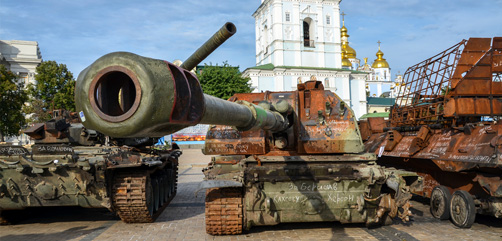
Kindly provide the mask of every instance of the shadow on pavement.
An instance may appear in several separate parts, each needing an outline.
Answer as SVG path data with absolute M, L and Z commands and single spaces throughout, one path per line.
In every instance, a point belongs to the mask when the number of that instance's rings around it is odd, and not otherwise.
M 61 232 L 58 232 L 46 234 L 30 234 L 12 235 L 8 235 L 1 237 L 1 241 L 6 241 L 29 240 L 65 240 L 74 239 L 79 237 L 88 235 L 94 232 L 98 232 L 101 230 L 107 229 L 109 227 L 104 226 L 87 230 L 85 226 L 81 226 L 79 227 L 74 227 Z
M 22 210 L 6 210 L 2 211 L 2 215 L 5 215 L 6 219 L 13 225 L 18 224 L 47 223 L 63 222 L 86 221 L 97 221 L 116 220 L 120 220 L 118 217 L 107 209 L 103 208 L 93 208 L 93 209 L 78 207 L 43 207 L 39 208 L 29 208 Z
M 333 236 L 332 238 L 343 238 L 343 240 L 355 240 L 352 238 L 348 236 L 350 235 L 345 234 L 345 228 L 365 228 L 365 224 L 354 224 L 356 223 L 349 224 L 342 224 L 339 222 L 306 222 L 304 223 L 282 223 L 277 225 L 269 226 L 254 226 L 247 232 L 244 234 L 254 234 L 271 231 L 276 232 L 284 231 L 293 232 L 297 230 L 306 230 L 327 229 L 331 229 Z

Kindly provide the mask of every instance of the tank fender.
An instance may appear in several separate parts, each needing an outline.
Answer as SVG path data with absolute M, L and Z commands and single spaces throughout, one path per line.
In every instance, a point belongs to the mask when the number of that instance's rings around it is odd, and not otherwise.
M 199 192 L 204 189 L 215 188 L 235 187 L 241 187 L 244 185 L 240 182 L 227 180 L 203 180 L 199 185 L 196 191 L 195 192 L 195 196 L 197 196 L 198 192 Z

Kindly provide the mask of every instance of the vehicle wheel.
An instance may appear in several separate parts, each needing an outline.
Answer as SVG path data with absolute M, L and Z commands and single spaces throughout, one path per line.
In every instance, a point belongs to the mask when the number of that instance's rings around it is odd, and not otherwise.
M 166 190 L 164 184 L 165 186 L 165 179 L 164 177 L 160 177 L 158 182 L 159 184 L 159 207 L 163 206 L 163 205 L 165 202 L 165 194 Z
M 172 181 L 172 172 L 169 168 L 169 170 L 167 170 L 168 181 L 168 185 L 166 186 L 167 190 L 167 196 L 168 198 L 171 197 L 172 193 L 171 183 Z
M 153 194 L 154 210 L 157 211 L 160 206 L 159 199 L 160 201 L 159 194 L 159 184 L 157 178 L 153 178 L 152 181 Z
M 166 201 L 167 202 L 171 196 L 171 180 L 170 178 L 166 178 L 165 182 L 165 186 L 164 187 L 166 190 L 166 196 L 164 198 Z
M 458 190 L 453 193 L 451 200 L 450 207 L 450 212 L 452 221 L 457 227 L 464 228 L 470 228 L 474 222 L 476 214 L 475 204 L 472 196 L 467 192 L 463 190 Z
M 155 211 L 154 203 L 155 204 L 153 197 L 154 197 L 152 184 L 152 180 L 149 179 L 146 184 L 146 203 L 150 216 L 152 216 Z
M 451 197 L 452 197 L 449 190 L 444 185 L 443 187 L 442 185 L 434 187 L 430 199 L 430 211 L 433 217 L 434 217 L 441 220 L 445 220 L 449 218 L 450 216 L 450 207 Z

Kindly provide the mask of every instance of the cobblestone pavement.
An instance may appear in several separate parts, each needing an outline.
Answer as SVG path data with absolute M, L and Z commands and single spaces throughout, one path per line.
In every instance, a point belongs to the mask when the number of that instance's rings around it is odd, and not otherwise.
M 262 227 L 253 227 L 248 233 L 235 236 L 210 236 L 205 233 L 204 218 L 204 192 L 200 192 L 197 198 L 194 193 L 203 176 L 200 169 L 209 161 L 209 157 L 201 156 L 200 151 L 190 150 L 185 150 L 180 161 L 180 169 L 178 193 L 176 197 L 160 216 L 155 223 L 141 224 L 125 224 L 105 209 L 61 208 L 49 208 L 28 210 L 15 213 L 18 220 L 16 225 L 0 226 L 0 241 L 17 240 L 125 240 L 296 240 L 448 240 L 502 240 L 502 220 L 491 217 L 483 216 L 477 218 L 476 222 L 471 229 L 459 229 L 448 221 L 439 221 L 431 217 L 427 206 L 418 199 L 413 202 L 414 221 L 407 225 L 395 220 L 394 225 L 371 229 L 367 229 L 363 224 L 317 223 L 299 223 Z

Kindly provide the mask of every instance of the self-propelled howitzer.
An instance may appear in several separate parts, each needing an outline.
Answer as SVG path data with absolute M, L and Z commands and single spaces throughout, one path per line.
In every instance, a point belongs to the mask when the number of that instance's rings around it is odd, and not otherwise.
M 205 154 L 217 155 L 203 171 L 206 176 L 200 187 L 206 188 L 206 231 L 211 234 L 237 234 L 250 227 L 260 225 L 270 225 L 286 222 L 302 222 L 335 221 L 374 224 L 381 224 L 397 216 L 406 221 L 410 214 L 409 209 L 410 189 L 420 188 L 421 180 L 416 174 L 383 168 L 375 164 L 376 155 L 364 153 L 364 148 L 353 112 L 336 94 L 324 89 L 322 83 L 313 80 L 299 85 L 296 91 L 237 94 L 226 101 L 203 93 L 196 76 L 187 70 L 165 61 L 147 58 L 129 53 L 112 53 L 102 57 L 81 73 L 77 82 L 77 108 L 85 125 L 111 136 L 124 137 L 162 136 L 199 123 L 211 124 L 206 141 Z

